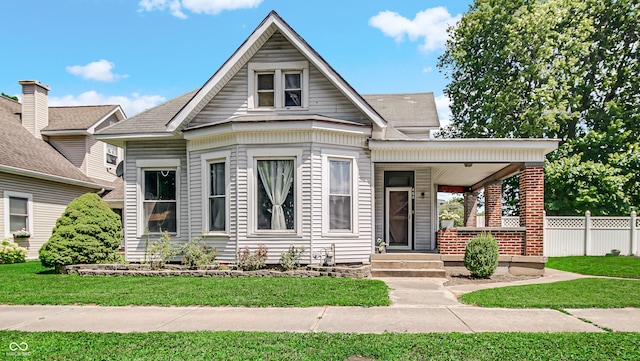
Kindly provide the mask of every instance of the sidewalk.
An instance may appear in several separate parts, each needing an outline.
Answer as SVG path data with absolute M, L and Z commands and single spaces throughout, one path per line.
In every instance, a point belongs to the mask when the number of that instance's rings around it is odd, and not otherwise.
M 390 307 L 371 307 L 253 308 L 227 307 L 159 307 L 41 306 L 20 306 L 0 305 L 0 330 L 47 331 L 133 332 L 168 331 L 224 331 L 337 332 L 370 333 L 399 332 L 419 333 L 441 332 L 605 332 L 604 328 L 616 331 L 627 331 L 640 332 L 640 309 L 587 309 L 565 310 L 570 314 L 548 309 L 506 309 L 474 307 L 460 304 L 452 293 L 470 292 L 475 288 L 487 288 L 488 284 L 444 287 L 445 279 L 409 278 L 383 278 L 393 290 L 389 292 L 394 305 Z M 543 283 L 583 277 L 565 272 L 555 271 L 542 278 L 516 282 L 521 283 Z M 505 286 L 511 283 L 502 283 L 498 286 Z

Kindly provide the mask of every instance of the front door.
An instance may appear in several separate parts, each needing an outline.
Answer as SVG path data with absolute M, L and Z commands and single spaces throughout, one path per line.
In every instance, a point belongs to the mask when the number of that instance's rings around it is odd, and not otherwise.
M 410 250 L 412 247 L 412 215 L 413 211 L 412 206 L 412 187 L 386 187 L 386 210 L 385 214 L 386 222 L 386 236 L 387 246 L 389 249 Z

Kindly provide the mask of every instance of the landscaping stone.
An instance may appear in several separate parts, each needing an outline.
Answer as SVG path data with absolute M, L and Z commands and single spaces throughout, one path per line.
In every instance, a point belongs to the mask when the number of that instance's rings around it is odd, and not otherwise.
M 161 270 L 152 270 L 149 264 L 77 264 L 63 267 L 64 272 L 71 275 L 90 276 L 120 276 L 153 277 L 183 276 L 196 277 L 302 277 L 365 278 L 371 277 L 371 265 L 332 266 L 328 267 L 317 265 L 309 265 L 304 268 L 285 271 L 274 269 L 265 269 L 250 271 L 237 270 L 234 265 L 225 270 L 215 269 L 208 269 L 213 266 L 203 266 L 198 269 L 190 269 L 184 265 L 168 264 Z

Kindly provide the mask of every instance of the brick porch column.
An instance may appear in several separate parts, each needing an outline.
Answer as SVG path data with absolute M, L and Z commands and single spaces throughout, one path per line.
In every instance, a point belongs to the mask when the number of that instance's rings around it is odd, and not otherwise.
M 544 171 L 543 164 L 527 164 L 520 170 L 519 177 L 519 190 L 520 224 L 521 227 L 526 227 L 525 244 L 525 256 L 543 256 L 543 242 L 544 202 Z
M 474 192 L 464 192 L 464 226 L 469 227 L 477 227 L 477 203 L 478 193 Z
M 502 227 L 502 181 L 495 181 L 484 185 L 485 193 L 485 227 Z

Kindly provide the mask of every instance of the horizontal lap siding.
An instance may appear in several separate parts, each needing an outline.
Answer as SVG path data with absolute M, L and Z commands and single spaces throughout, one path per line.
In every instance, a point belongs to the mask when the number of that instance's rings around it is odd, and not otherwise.
M 217 254 L 217 259 L 223 262 L 234 262 L 236 255 L 236 238 L 235 225 L 237 224 L 238 204 L 235 190 L 237 180 L 236 173 L 237 169 L 236 146 L 190 152 L 190 175 L 191 193 L 190 198 L 191 232 L 192 238 L 201 236 L 206 228 L 204 216 L 205 212 L 203 208 L 203 199 L 206 200 L 208 196 L 206 192 L 207 186 L 207 179 L 202 179 L 202 154 L 212 152 L 222 152 L 226 151 L 230 152 L 229 163 L 229 177 L 230 181 L 228 198 L 229 198 L 229 225 L 230 223 L 229 237 L 209 236 L 202 236 L 207 244 L 216 248 Z
M 57 219 L 62 215 L 68 204 L 74 199 L 85 193 L 97 191 L 92 189 L 32 178 L 3 173 L 0 173 L 0 202 L 4 202 L 4 192 L 7 191 L 24 193 L 32 195 L 33 207 L 33 225 L 32 236 L 27 240 L 20 240 L 17 244 L 28 249 L 28 258 L 37 258 L 39 250 L 45 242 L 49 240 Z M 4 228 L 4 203 L 0 207 L 0 236 L 4 237 L 8 233 Z
M 316 114 L 339 119 L 366 123 L 370 123 L 362 112 L 357 108 L 313 65 L 309 63 L 309 108 L 305 110 L 282 110 L 278 113 L 284 115 L 292 115 L 299 114 L 303 115 Z M 249 114 L 247 110 L 248 88 L 248 67 L 246 63 L 200 113 L 191 121 L 190 126 L 200 125 L 225 120 L 233 116 Z M 250 62 L 280 62 L 301 61 L 308 60 L 279 33 L 275 33 L 255 55 L 251 58 Z M 265 112 L 271 116 L 279 112 L 269 111 Z M 260 112 L 251 111 L 250 114 L 260 114 Z
M 314 166 L 315 172 L 320 174 L 314 180 L 316 185 L 314 189 L 315 194 L 314 203 L 318 205 L 314 209 L 314 219 L 316 223 L 314 230 L 314 252 L 319 252 L 325 249 L 329 249 L 333 243 L 336 247 L 335 262 L 340 263 L 367 262 L 373 249 L 373 229 L 372 196 L 371 189 L 372 185 L 370 152 L 365 149 L 322 144 L 321 146 L 316 145 L 314 149 L 318 149 L 320 152 L 324 149 L 329 152 L 333 150 L 353 151 L 358 152 L 358 177 L 357 181 L 358 189 L 358 199 L 353 199 L 358 208 L 357 219 L 353 219 L 354 224 L 358 221 L 358 234 L 346 236 L 332 236 L 326 232 L 323 235 L 322 224 L 323 211 L 322 206 L 322 199 L 329 196 L 322 193 L 322 166 L 321 153 L 318 153 L 318 163 Z
M 88 150 L 87 159 L 87 175 L 90 177 L 96 178 L 108 181 L 116 181 L 115 166 L 107 168 L 106 163 L 106 156 L 105 143 L 97 140 L 92 136 L 88 136 L 87 139 Z M 96 129 L 96 132 L 104 128 L 108 127 L 111 121 L 117 122 L 117 118 L 115 114 L 102 123 L 101 126 Z
M 86 156 L 87 148 L 85 135 L 78 136 L 61 136 L 49 137 L 49 143 L 55 148 L 76 167 L 86 174 L 87 169 L 86 162 Z
M 140 261 L 144 259 L 146 236 L 144 236 L 145 230 L 139 230 L 138 212 L 142 213 L 142 205 L 138 205 L 138 171 L 135 161 L 140 160 L 180 159 L 179 200 L 178 208 L 180 209 L 179 221 L 179 238 L 174 239 L 175 244 L 184 244 L 188 239 L 188 226 L 189 216 L 188 201 L 186 145 L 185 140 L 163 140 L 161 141 L 139 141 L 126 143 L 125 170 L 125 203 L 124 216 L 126 220 L 126 256 L 128 261 Z

